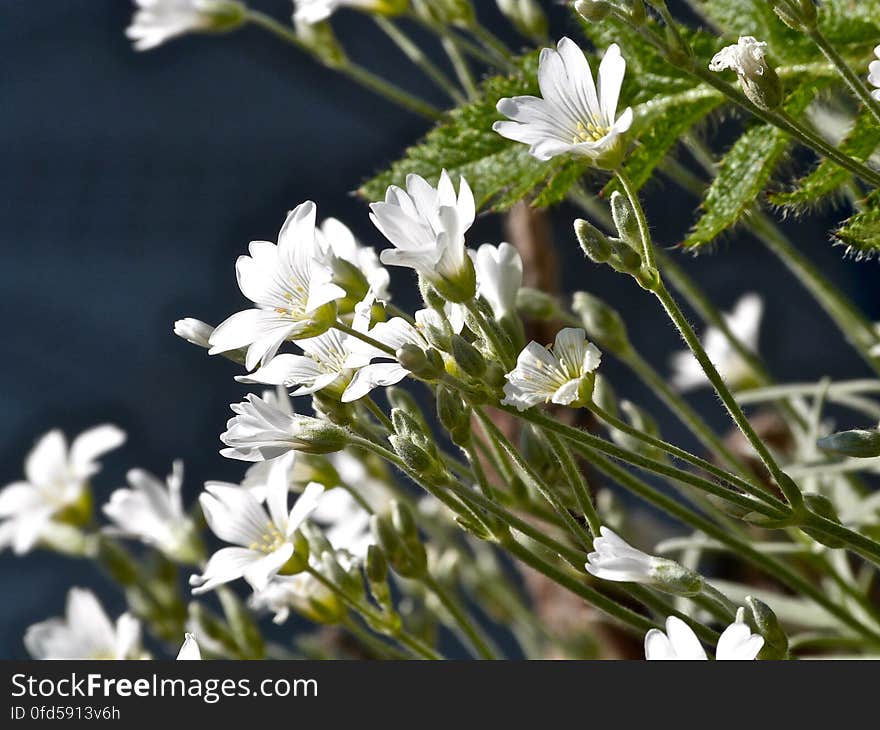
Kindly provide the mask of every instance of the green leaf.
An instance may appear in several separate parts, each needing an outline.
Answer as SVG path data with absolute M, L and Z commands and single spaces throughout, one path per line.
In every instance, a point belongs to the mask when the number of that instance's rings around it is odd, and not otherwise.
M 703 213 L 682 245 L 686 248 L 696 249 L 710 243 L 719 235 L 735 225 L 752 207 L 757 197 L 765 187 L 791 141 L 787 134 L 775 127 L 765 124 L 758 124 L 749 128 L 732 146 L 720 164 L 718 174 L 707 191 L 706 196 L 701 206 Z M 802 87 L 789 97 L 785 107 L 789 113 L 798 114 L 809 104 L 818 88 L 815 84 L 811 87 Z
M 796 188 L 788 192 L 773 193 L 768 197 L 773 204 L 796 209 L 816 204 L 840 191 L 841 187 L 852 180 L 851 174 L 832 161 L 824 158 L 814 170 L 801 180 Z M 860 161 L 867 160 L 880 144 L 880 126 L 870 112 L 864 111 L 857 119 L 840 146 L 842 152 Z
M 480 99 L 453 110 L 447 119 L 432 130 L 416 145 L 406 150 L 402 159 L 394 163 L 390 169 L 368 181 L 360 188 L 359 193 L 370 201 L 382 199 L 389 184 L 404 185 L 407 174 L 416 173 L 435 183 L 444 168 L 454 177 L 464 175 L 472 186 L 478 207 L 482 208 L 491 204 L 496 210 L 504 210 L 530 194 L 539 195 L 546 185 L 556 182 L 557 190 L 548 196 L 554 200 L 564 196 L 565 191 L 558 190 L 559 180 L 574 181 L 585 169 L 585 161 L 560 158 L 545 163 L 529 155 L 528 146 L 507 140 L 491 130 L 493 122 L 503 117 L 494 109 L 499 98 L 537 93 L 537 53 L 531 53 L 518 59 L 519 73 L 492 77 L 483 82 Z
M 837 243 L 846 247 L 846 254 L 858 260 L 876 257 L 880 251 L 880 197 L 875 190 L 864 202 L 864 210 L 846 220 L 832 235 Z

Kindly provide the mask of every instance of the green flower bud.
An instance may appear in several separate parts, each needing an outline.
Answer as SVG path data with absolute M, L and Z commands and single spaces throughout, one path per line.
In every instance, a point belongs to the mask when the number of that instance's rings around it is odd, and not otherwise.
M 759 655 L 761 660 L 773 660 L 784 659 L 788 654 L 788 638 L 777 617 L 767 604 L 751 596 L 746 596 L 745 601 L 747 608 L 746 616 L 747 622 L 754 630 L 764 638 L 764 645 Z
M 418 475 L 422 476 L 426 476 L 437 471 L 438 465 L 429 453 L 415 444 L 412 440 L 395 435 L 388 438 L 396 454 L 402 459 L 406 466 Z
M 610 204 L 613 219 L 620 239 L 627 243 L 635 250 L 641 250 L 641 236 L 637 217 L 627 197 L 615 190 L 611 195 Z
M 411 393 L 399 386 L 389 386 L 386 390 L 386 396 L 392 408 L 404 412 L 412 419 L 416 421 L 423 432 L 431 432 L 428 424 L 418 403 Z
M 642 266 L 642 261 L 641 254 L 630 245 L 622 240 L 614 238 L 609 238 L 608 241 L 612 252 L 609 261 L 610 265 L 617 271 L 634 275 L 639 273 Z
M 472 27 L 476 18 L 473 6 L 469 0 L 413 0 L 413 6 L 417 14 L 429 22 L 445 25 L 457 25 L 463 27 Z
M 436 408 L 439 421 L 449 433 L 454 443 L 461 446 L 467 444 L 471 433 L 471 412 L 459 395 L 442 384 L 437 386 L 436 395 Z
M 510 21 L 521 34 L 540 42 L 546 37 L 548 29 L 548 21 L 537 0 L 496 0 L 498 8 Z
M 493 361 L 488 363 L 486 372 L 483 379 L 485 383 L 494 389 L 502 388 L 506 381 L 506 375 L 505 368 L 500 363 Z
M 371 519 L 371 527 L 376 538 L 391 566 L 398 574 L 404 577 L 417 579 L 424 576 L 427 569 L 427 555 L 424 547 L 418 539 L 417 530 L 414 538 L 407 538 L 402 535 L 395 522 L 399 517 L 384 515 L 374 515 Z M 410 523 L 404 523 L 404 529 L 410 531 Z
M 593 21 L 598 21 L 604 19 L 612 9 L 612 5 L 604 0 L 577 0 L 574 6 L 575 10 L 586 20 Z
M 418 530 L 414 515 L 410 509 L 403 503 L 393 499 L 391 506 L 392 523 L 406 544 L 416 543 L 420 542 Z
M 396 358 L 403 367 L 413 373 L 417 373 L 423 370 L 427 367 L 427 359 L 424 350 L 411 343 L 406 343 L 399 349 L 395 353 Z
M 107 538 L 103 538 L 99 541 L 97 558 L 99 563 L 115 582 L 125 586 L 137 585 L 140 579 L 139 574 L 139 567 L 133 557 L 122 547 L 117 543 Z
M 875 429 L 869 430 L 856 429 L 837 433 L 818 439 L 817 446 L 822 450 L 845 456 L 860 458 L 868 458 L 880 456 L 880 431 Z
M 336 557 L 335 551 L 325 551 L 320 557 L 322 573 L 333 583 L 358 599 L 364 595 L 364 587 L 359 573 L 355 576 L 345 570 Z
M 703 580 L 700 575 L 676 562 L 671 560 L 655 559 L 651 575 L 652 580 L 651 584 L 659 590 L 674 595 L 687 597 L 701 594 L 703 587 Z
M 525 317 L 533 320 L 546 321 L 556 318 L 559 313 L 559 307 L 557 299 L 539 290 L 526 287 L 521 287 L 518 292 L 516 304 L 518 312 Z
M 589 338 L 599 344 L 602 349 L 621 354 L 631 349 L 625 324 L 617 311 L 598 298 L 585 292 L 576 292 L 573 297 L 572 308 L 574 312 L 578 314 Z
M 388 582 L 388 565 L 383 550 L 379 545 L 373 544 L 368 547 L 366 559 L 365 571 L 371 593 L 378 604 L 387 610 L 392 609 L 392 601 L 390 589 Z
M 324 389 L 324 391 L 318 391 L 312 394 L 312 402 L 315 412 L 331 423 L 336 426 L 343 427 L 350 425 L 355 420 L 355 409 L 353 403 L 342 403 L 337 396 Z
M 801 32 L 810 30 L 816 26 L 817 20 L 817 13 L 814 0 L 768 0 L 774 12 L 788 27 Z
M 344 429 L 325 420 L 306 416 L 295 416 L 294 428 L 291 437 L 294 450 L 304 453 L 315 454 L 322 454 L 333 453 L 341 450 L 347 446 L 349 439 Z
M 330 23 L 326 21 L 315 23 L 309 23 L 298 21 L 294 17 L 294 23 L 297 37 L 319 61 L 329 68 L 340 68 L 348 65 L 348 59 L 342 46 L 337 39 Z
M 299 532 L 306 538 L 310 553 L 319 556 L 326 552 L 332 552 L 333 548 L 322 529 L 307 520 L 300 528 Z
M 803 496 L 806 505 L 810 511 L 819 516 L 840 525 L 840 519 L 832 502 L 826 497 L 822 495 L 813 493 L 805 493 Z M 831 548 L 840 548 L 845 546 L 845 542 L 842 540 L 805 526 L 801 529 L 816 541 L 825 546 Z
M 587 221 L 582 219 L 577 219 L 574 223 L 574 230 L 580 245 L 586 256 L 596 263 L 602 263 L 608 261 L 612 254 L 612 250 L 608 237 Z
M 247 9 L 244 4 L 233 0 L 213 0 L 213 2 L 207 3 L 200 10 L 200 14 L 205 22 L 203 29 L 210 32 L 223 33 L 233 30 L 243 25 L 247 16 Z
M 459 335 L 453 335 L 450 341 L 451 347 L 451 353 L 456 362 L 463 372 L 471 377 L 479 379 L 484 373 L 486 369 L 486 362 L 482 354 L 470 343 Z

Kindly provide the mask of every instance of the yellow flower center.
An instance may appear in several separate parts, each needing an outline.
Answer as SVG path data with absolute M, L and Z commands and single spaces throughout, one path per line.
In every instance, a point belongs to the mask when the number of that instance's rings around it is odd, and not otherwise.
M 576 133 L 573 139 L 573 144 L 577 144 L 583 142 L 596 142 L 600 140 L 608 134 L 611 130 L 596 124 L 591 121 L 585 125 L 583 122 L 579 121 L 576 128 Z
M 249 549 L 258 551 L 267 554 L 271 554 L 280 548 L 286 541 L 285 537 L 273 522 L 269 522 L 266 527 L 264 532 L 260 539 L 250 544 Z

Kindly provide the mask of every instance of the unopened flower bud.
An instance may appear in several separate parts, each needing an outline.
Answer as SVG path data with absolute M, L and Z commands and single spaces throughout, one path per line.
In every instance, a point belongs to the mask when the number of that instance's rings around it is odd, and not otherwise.
M 389 441 L 397 454 L 402 459 L 406 466 L 418 475 L 426 475 L 435 471 L 437 466 L 435 461 L 429 453 L 415 444 L 412 440 L 395 435 L 389 437 Z
M 616 238 L 609 238 L 608 241 L 612 251 L 609 261 L 610 265 L 616 270 L 620 272 L 636 275 L 642 267 L 642 261 L 641 254 L 637 251 L 628 243 Z
M 399 363 L 406 369 L 414 373 L 418 373 L 426 368 L 427 364 L 427 359 L 424 351 L 416 345 L 411 343 L 406 343 L 396 351 L 395 355 Z
M 453 335 L 450 341 L 452 354 L 457 364 L 464 373 L 474 378 L 480 378 L 484 373 L 486 369 L 486 361 L 482 354 L 470 343 L 459 335 Z
M 364 592 L 364 587 L 361 579 L 346 570 L 340 563 L 336 556 L 335 551 L 325 551 L 320 557 L 322 572 L 331 582 L 357 598 L 363 596 Z
M 437 386 L 436 395 L 436 404 L 438 419 L 445 429 L 449 432 L 453 442 L 459 445 L 466 444 L 470 435 L 471 413 L 459 395 L 443 384 Z
M 595 538 L 593 546 L 594 551 L 589 554 L 585 569 L 595 577 L 613 581 L 642 583 L 671 594 L 682 596 L 691 596 L 699 594 L 703 587 L 703 579 L 696 573 L 674 561 L 649 555 L 631 546 L 611 530 L 604 526 L 600 528 L 600 536 Z
M 424 432 L 429 432 L 430 430 L 422 411 L 415 398 L 406 390 L 399 386 L 391 386 L 386 389 L 386 397 L 392 408 L 405 412 L 408 416 L 416 421 Z
M 580 245 L 586 256 L 596 263 L 607 262 L 612 252 L 608 237 L 587 221 L 582 219 L 577 219 L 574 223 L 574 230 Z
M 386 515 L 374 515 L 371 520 L 371 527 L 378 542 L 395 572 L 404 577 L 418 579 L 425 575 L 427 568 L 427 555 L 424 547 L 418 538 L 417 530 L 412 536 L 409 532 L 414 525 L 414 521 L 403 523 L 403 534 L 398 522 L 399 518 L 396 514 L 390 517 Z
M 821 438 L 817 442 L 817 446 L 824 451 L 856 458 L 868 458 L 880 456 L 880 430 L 865 430 L 857 429 L 855 430 L 843 431 Z
M 355 409 L 353 403 L 342 403 L 339 398 L 323 391 L 318 391 L 312 394 L 312 402 L 315 412 L 334 425 L 342 427 L 350 425 L 354 421 L 355 413 Z
M 617 190 L 611 194 L 610 205 L 613 219 L 620 238 L 635 249 L 639 249 L 641 245 L 641 235 L 636 214 L 628 198 Z
M 496 0 L 498 8 L 510 21 L 520 33 L 535 40 L 541 41 L 545 38 L 548 28 L 547 18 L 537 0 Z
M 294 23 L 297 37 L 321 63 L 330 68 L 342 68 L 348 63 L 348 59 L 343 48 L 337 39 L 329 22 L 324 21 L 316 23 L 310 23 L 298 20 L 294 17 Z
M 748 610 L 746 614 L 747 623 L 759 634 L 764 638 L 764 645 L 759 656 L 762 660 L 776 660 L 785 658 L 788 654 L 788 638 L 777 616 L 767 604 L 751 596 L 746 596 L 745 601 Z
M 342 450 L 347 445 L 349 440 L 345 430 L 325 420 L 303 416 L 295 416 L 293 420 L 294 427 L 291 436 L 294 450 L 305 453 L 314 454 L 323 454 L 332 453 Z
M 206 349 L 210 349 L 209 339 L 215 328 L 208 324 L 200 320 L 193 318 L 186 318 L 175 321 L 174 325 L 174 334 L 183 339 L 193 344 Z
M 470 0 L 413 0 L 414 9 L 418 15 L 432 23 L 438 23 L 444 25 L 457 25 L 463 27 L 471 27 L 475 21 L 475 12 Z
M 603 0 L 577 0 L 574 6 L 575 10 L 585 19 L 591 21 L 596 21 L 601 20 L 606 17 L 612 8 L 611 4 Z
M 617 311 L 598 298 L 585 292 L 576 292 L 573 297 L 572 308 L 579 317 L 589 338 L 599 344 L 600 348 L 619 354 L 628 350 L 630 346 L 625 324 Z
M 300 529 L 294 535 L 292 541 L 294 545 L 294 552 L 290 559 L 286 562 L 278 572 L 281 575 L 289 576 L 298 574 L 306 570 L 309 564 L 310 547 L 307 537 Z
M 840 519 L 834 506 L 830 499 L 823 495 L 812 493 L 806 493 L 803 495 L 805 504 L 811 512 L 836 524 L 840 524 Z M 831 548 L 840 548 L 844 546 L 845 542 L 838 538 L 826 534 L 818 530 L 811 529 L 810 527 L 802 526 L 802 530 L 816 541 L 825 546 Z
M 368 547 L 365 565 L 365 571 L 371 593 L 378 604 L 387 610 L 392 607 L 392 602 L 390 588 L 388 582 L 388 564 L 382 548 L 376 544 L 372 544 Z
M 556 298 L 539 290 L 527 287 L 521 287 L 517 293 L 516 307 L 519 313 L 525 317 L 533 320 L 546 321 L 556 318 L 559 313 L 559 306 Z
M 714 56 L 709 65 L 709 70 L 717 72 L 730 69 L 736 72 L 743 92 L 752 103 L 765 110 L 773 110 L 781 104 L 783 97 L 782 84 L 775 71 L 766 61 L 765 56 L 767 44 L 749 36 L 741 36 L 736 45 L 726 46 Z
M 815 27 L 817 22 L 817 12 L 814 0 L 768 0 L 774 12 L 786 25 L 795 30 L 802 31 L 807 31 Z

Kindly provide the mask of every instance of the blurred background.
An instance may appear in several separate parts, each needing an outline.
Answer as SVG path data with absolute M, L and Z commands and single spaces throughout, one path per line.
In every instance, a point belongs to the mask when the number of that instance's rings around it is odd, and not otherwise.
M 186 462 L 186 498 L 193 499 L 206 479 L 239 480 L 244 466 L 220 457 L 218 436 L 245 387 L 232 381 L 237 367 L 173 336 L 173 320 L 191 315 L 215 324 L 244 306 L 234 276 L 234 261 L 252 239 L 274 240 L 287 211 L 307 198 L 318 202 L 319 217 L 334 216 L 348 223 L 366 244 L 385 245 L 368 220 L 366 205 L 350 193 L 427 131 L 425 121 L 393 107 L 258 30 L 248 28 L 225 37 L 184 37 L 149 53 L 134 53 L 123 33 L 132 13 L 129 0 L 70 0 L 51 2 L 0 1 L 0 44 L 4 49 L 4 70 L 0 77 L 2 160 L 0 167 L 0 238 L 4 253 L 0 276 L 0 310 L 3 314 L 0 417 L 0 486 L 21 478 L 24 457 L 40 434 L 58 426 L 71 437 L 94 424 L 113 421 L 128 432 L 128 443 L 104 459 L 104 469 L 94 482 L 98 503 L 124 481 L 125 470 L 138 465 L 164 477 L 176 457 Z M 701 258 L 675 255 L 725 309 L 747 290 L 761 292 L 767 306 L 760 347 L 777 379 L 864 376 L 864 368 L 811 299 L 761 245 L 744 235 L 731 236 Z M 71 585 L 94 587 L 113 616 L 123 609 L 123 600 L 91 565 L 36 551 L 20 559 L 0 553 L 0 658 L 24 657 L 21 636 L 28 624 L 63 612 L 64 596 Z M 622 278 L 584 263 L 569 226 L 576 211 L 562 207 L 551 215 L 565 292 L 586 288 L 616 305 L 628 322 L 632 339 L 662 372 L 680 343 L 659 309 Z M 825 238 L 833 220 L 819 217 L 785 224 L 794 241 L 874 319 L 880 319 L 876 263 L 847 261 Z M 443 105 L 363 16 L 341 11 L 333 24 L 352 58 Z M 698 201 L 656 182 L 647 190 L 647 209 L 658 243 L 671 247 L 683 237 Z M 693 442 L 646 391 L 609 358 L 603 370 L 619 392 L 651 408 L 667 439 L 693 447 Z M 501 220 L 489 214 L 480 219 L 468 239 L 472 245 L 501 240 Z M 524 44 L 503 22 L 492 1 L 478 0 L 478 12 L 512 45 Z M 397 302 L 411 307 L 415 289 L 407 271 L 395 270 L 392 284 Z M 694 401 L 722 429 L 726 418 L 709 392 L 696 393 Z M 577 32 L 564 7 L 551 6 L 554 36 Z M 287 21 L 290 0 L 252 0 L 250 4 Z

